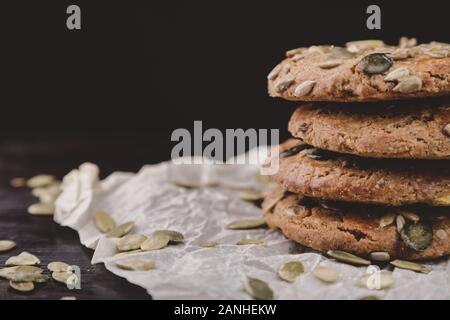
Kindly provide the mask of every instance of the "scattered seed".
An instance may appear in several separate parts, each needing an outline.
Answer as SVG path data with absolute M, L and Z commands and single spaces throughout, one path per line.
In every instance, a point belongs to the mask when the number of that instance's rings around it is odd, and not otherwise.
M 10 280 L 15 273 L 17 272 L 18 266 L 16 266 L 12 267 L 0 268 L 0 277 Z
M 8 259 L 5 263 L 5 265 L 10 266 L 29 266 L 36 265 L 40 264 L 40 260 L 35 256 L 29 253 L 24 251 L 17 256 L 13 256 Z
M 10 183 L 11 187 L 16 188 L 25 187 L 27 184 L 27 179 L 22 177 L 17 177 L 12 179 L 11 179 Z
M 405 67 L 401 67 L 401 68 L 396 69 L 389 73 L 384 79 L 384 81 L 389 82 L 393 82 L 398 81 L 410 75 L 410 71 L 409 69 Z
M 422 251 L 426 249 L 431 245 L 433 238 L 433 230 L 431 224 L 423 221 L 414 223 L 406 224 L 400 233 L 402 239 L 405 245 L 417 251 Z
M 394 284 L 394 280 L 392 274 L 392 272 L 385 270 L 381 270 L 383 271 L 377 271 L 374 273 L 370 274 L 366 274 L 362 277 L 360 278 L 359 283 L 363 286 L 370 290 L 381 290 L 386 289 L 390 287 Z
M 394 222 L 396 215 L 392 213 L 389 213 L 385 215 L 380 219 L 380 223 L 379 224 L 380 228 L 383 228 L 390 225 Z
M 48 264 L 47 268 L 52 272 L 71 272 L 71 266 L 66 263 L 57 261 L 56 262 L 52 262 Z
M 107 237 L 114 237 L 118 238 L 122 237 L 127 234 L 134 228 L 135 224 L 134 222 L 126 222 L 116 227 L 107 233 Z
M 389 263 L 398 268 L 403 269 L 419 272 L 423 273 L 427 273 L 431 272 L 431 269 L 423 265 L 412 262 L 401 260 L 397 260 L 399 259 L 392 261 Z
M 162 234 L 166 235 L 169 237 L 170 241 L 176 242 L 180 242 L 184 240 L 184 238 L 183 234 L 177 231 L 171 230 L 158 230 L 153 233 L 153 234 L 157 234 L 155 235 Z
M 331 69 L 336 67 L 342 65 L 343 61 L 341 60 L 327 60 L 329 61 L 324 61 L 319 63 L 318 66 L 323 69 Z
M 240 191 L 238 195 L 241 200 L 248 201 L 258 201 L 264 198 L 264 196 L 261 192 L 250 189 L 248 189 Z
M 261 245 L 265 244 L 265 242 L 264 240 L 256 239 L 242 239 L 237 242 L 236 245 Z
M 98 230 L 103 233 L 107 233 L 114 229 L 116 226 L 116 224 L 113 218 L 107 213 L 103 211 L 96 211 L 93 216 L 94 222 Z
M 217 246 L 219 244 L 216 242 L 206 242 L 202 243 L 198 246 L 205 248 L 213 248 Z
M 59 299 L 61 300 L 77 300 L 77 298 L 73 296 L 64 296 Z
M 22 292 L 29 292 L 33 290 L 34 290 L 34 283 L 32 282 L 13 282 L 12 279 L 9 283 L 11 288 L 12 288 L 15 290 Z
M 0 240 L 0 252 L 5 252 L 10 250 L 16 247 L 16 243 L 14 241 L 8 240 Z
M 396 221 L 397 231 L 400 233 L 403 229 L 406 222 L 404 217 L 400 215 L 399 214 L 396 218 Z
M 419 91 L 422 89 L 422 81 L 419 77 L 415 76 L 410 76 L 406 77 L 401 79 L 401 80 L 393 90 L 393 91 L 403 93 L 411 93 Z
M 155 267 L 155 263 L 153 261 L 145 259 L 135 259 L 137 260 L 132 260 L 122 261 L 116 262 L 116 265 L 120 268 L 125 270 L 136 271 L 145 271 L 156 268 Z
M 441 229 L 440 229 L 435 232 L 435 233 L 438 238 L 442 240 L 445 240 L 447 237 L 447 232 L 445 230 Z
M 285 77 L 280 79 L 276 82 L 275 81 L 274 87 L 276 92 L 280 93 L 288 89 L 295 80 L 295 77 L 291 75 L 286 75 Z
M 380 297 L 371 295 L 369 296 L 364 296 L 359 299 L 360 300 L 383 300 Z
M 313 275 L 320 280 L 327 283 L 333 283 L 337 281 L 339 277 L 339 271 L 336 270 L 332 268 L 323 266 L 317 266 L 313 271 Z
M 239 230 L 252 229 L 266 227 L 266 222 L 262 219 L 249 219 L 247 220 L 238 220 L 230 223 L 225 226 L 226 229 L 233 230 Z
M 156 233 L 158 234 L 153 234 L 141 244 L 140 248 L 144 251 L 150 251 L 162 249 L 168 245 L 170 241 L 170 236 L 166 234 L 162 233 Z
M 300 275 L 304 273 L 304 268 L 303 264 L 299 261 L 290 261 L 288 262 L 283 264 L 278 271 L 278 274 L 280 278 L 288 282 L 293 283 Z
M 53 215 L 55 210 L 55 205 L 52 203 L 35 203 L 28 207 L 28 213 L 32 215 L 42 216 L 46 216 Z
M 329 256 L 339 261 L 355 265 L 370 265 L 370 261 L 364 259 L 349 253 L 337 250 L 329 250 L 327 253 Z
M 369 75 L 373 75 L 380 74 L 390 69 L 393 63 L 391 58 L 385 54 L 381 53 L 374 53 L 364 57 L 359 64 L 359 68 Z
M 52 273 L 52 277 L 55 281 L 71 286 L 76 286 L 79 280 L 76 274 L 75 274 L 71 272 L 54 272 Z
M 390 261 L 390 256 L 388 252 L 372 252 L 370 255 L 371 260 L 382 262 Z
M 311 93 L 316 83 L 315 81 L 307 80 L 298 85 L 295 89 L 294 94 L 297 97 L 301 97 L 306 96 Z
M 268 76 L 267 75 L 268 80 L 273 80 L 279 75 L 280 71 L 281 73 L 282 65 L 280 64 L 278 65 L 270 72 Z
M 26 185 L 30 188 L 44 187 L 54 182 L 55 181 L 55 177 L 53 175 L 41 174 L 42 175 L 38 175 L 31 178 L 27 181 Z
M 119 239 L 117 243 L 117 250 L 122 251 L 128 251 L 132 250 L 139 249 L 143 243 L 147 240 L 147 237 L 143 235 L 137 234 L 133 234 L 131 235 L 127 235 Z
M 16 271 L 10 278 L 11 281 L 16 282 L 27 282 L 44 283 L 48 281 L 49 277 L 40 273 L 32 272 L 28 272 Z
M 256 300 L 272 300 L 273 298 L 273 292 L 272 290 L 267 283 L 261 280 L 255 278 L 247 277 L 247 278 L 244 284 L 245 291 Z

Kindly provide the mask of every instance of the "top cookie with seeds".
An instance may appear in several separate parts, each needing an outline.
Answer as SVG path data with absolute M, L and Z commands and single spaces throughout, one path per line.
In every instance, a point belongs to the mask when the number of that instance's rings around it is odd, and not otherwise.
M 295 101 L 324 101 L 355 102 L 408 99 L 422 97 L 450 95 L 450 44 L 435 42 L 418 45 L 415 39 L 402 38 L 397 46 L 390 46 L 379 40 L 373 40 L 355 41 L 347 43 L 346 47 L 330 46 L 315 46 L 291 50 L 286 53 L 287 57 L 268 74 L 268 88 L 270 96 Z

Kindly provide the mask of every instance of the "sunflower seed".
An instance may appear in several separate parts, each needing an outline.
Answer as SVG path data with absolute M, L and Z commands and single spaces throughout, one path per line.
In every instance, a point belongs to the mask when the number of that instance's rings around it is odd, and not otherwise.
M 135 259 L 137 260 L 132 260 L 122 261 L 116 262 L 116 266 L 120 268 L 125 270 L 136 271 L 145 271 L 156 268 L 155 267 L 155 263 L 153 261 L 145 259 Z
M 69 272 L 53 272 L 52 274 L 52 278 L 56 281 L 73 287 L 77 285 L 79 280 L 77 275 L 75 273 Z
M 280 93 L 288 89 L 294 81 L 295 79 L 296 78 L 292 75 L 286 75 L 286 76 L 282 78 L 275 82 L 274 87 L 276 92 Z
M 431 245 L 433 238 L 433 230 L 431 224 L 423 221 L 419 221 L 421 222 L 406 224 L 402 230 L 401 229 L 400 235 L 405 245 L 417 251 L 422 251 L 426 249 Z
M 30 266 L 40 264 L 40 260 L 35 256 L 29 253 L 24 251 L 17 256 L 13 256 L 8 259 L 5 263 L 5 265 L 9 266 L 13 265 L 14 266 Z
M 450 123 L 446 125 L 443 130 L 449 137 L 450 135 Z
M 401 215 L 406 219 L 414 222 L 418 222 L 420 219 L 420 217 L 416 214 L 412 212 L 406 211 L 399 211 L 400 215 Z
M 401 68 L 396 69 L 389 73 L 384 79 L 384 81 L 389 82 L 395 82 L 410 75 L 410 71 L 409 69 L 405 67 L 401 67 Z
M 304 268 L 303 264 L 299 261 L 290 261 L 288 262 L 283 264 L 278 271 L 278 274 L 280 278 L 288 282 L 293 283 L 300 275 L 304 273 Z
M 333 283 L 337 281 L 339 277 L 339 272 L 335 269 L 323 266 L 317 266 L 313 271 L 313 275 L 320 280 L 327 283 Z
M 363 286 L 370 290 L 381 290 L 386 289 L 390 287 L 394 284 L 394 280 L 391 272 L 389 271 L 384 270 L 380 271 L 377 271 L 371 274 L 366 274 L 362 277 L 360 278 L 359 283 Z
M 18 188 L 26 186 L 27 182 L 27 179 L 22 177 L 17 177 L 10 180 L 10 186 L 14 188 Z
M 419 91 L 422 89 L 422 81 L 419 77 L 415 76 L 409 76 L 401 79 L 401 81 L 394 87 L 393 91 L 403 93 L 411 93 Z
M 43 216 L 53 215 L 55 210 L 55 205 L 52 203 L 36 203 L 28 207 L 28 213 L 32 215 Z
M 438 59 L 447 57 L 449 52 L 450 51 L 444 50 L 438 50 L 436 51 L 425 51 L 424 53 L 429 56 L 434 58 L 438 58 Z
M 57 262 L 52 262 L 48 264 L 47 268 L 52 272 L 69 272 L 72 270 L 70 265 L 67 264 L 67 263 L 56 261 Z
M 280 64 L 278 65 L 271 71 L 267 77 L 268 80 L 273 80 L 279 75 L 280 71 L 281 73 L 282 65 Z
M 307 80 L 300 84 L 295 88 L 294 95 L 297 97 L 301 97 L 306 96 L 311 93 L 316 83 L 315 81 Z
M 301 47 L 299 48 L 293 49 L 286 52 L 286 56 L 288 57 L 292 57 L 298 54 L 300 54 L 307 50 L 307 48 Z
M 350 52 L 345 48 L 344 48 L 337 46 L 333 46 L 330 48 L 330 52 L 333 56 L 344 59 L 350 59 L 355 57 L 355 54 Z
M 380 219 L 379 227 L 380 225 L 380 228 L 383 228 L 390 225 L 394 222 L 396 215 L 392 213 L 389 213 L 385 215 Z
M 32 273 L 41 274 L 43 271 L 43 269 L 33 266 L 15 266 L 13 267 L 9 267 L 1 269 L 0 270 L 0 277 L 7 278 L 5 279 L 11 280 L 19 273 Z
M 177 231 L 171 230 L 158 230 L 153 233 L 153 234 L 157 234 L 155 235 L 162 234 L 166 235 L 169 237 L 170 241 L 176 242 L 180 242 L 184 240 L 184 238 L 183 234 Z
M 342 65 L 343 61 L 341 60 L 327 60 L 329 61 L 324 61 L 319 63 L 318 66 L 322 69 L 331 69 L 336 67 Z
M 216 242 L 206 242 L 202 243 L 198 246 L 205 248 L 213 248 L 217 246 L 219 244 Z
M 116 226 L 116 224 L 112 217 L 107 213 L 103 211 L 96 211 L 93 216 L 94 222 L 98 230 L 103 233 L 107 233 L 114 229 Z
M 431 272 L 431 269 L 423 265 L 412 262 L 401 260 L 397 260 L 399 259 L 392 261 L 389 263 L 398 268 L 403 269 L 419 272 L 423 273 L 427 273 Z
M 406 222 L 404 217 L 400 215 L 399 214 L 396 218 L 396 221 L 397 231 L 400 233 L 403 229 Z
M 329 250 L 327 253 L 329 256 L 339 261 L 355 265 L 370 265 L 370 261 L 364 259 L 349 253 L 337 250 Z
M 29 188 L 34 188 L 47 186 L 55 181 L 55 177 L 52 175 L 42 174 L 33 177 L 28 180 L 26 184 Z
M 407 49 L 403 48 L 399 48 L 390 54 L 390 56 L 393 60 L 397 61 L 398 60 L 402 60 L 406 59 L 410 57 L 410 51 Z
M 385 54 L 381 53 L 375 53 L 368 55 L 363 58 L 358 65 L 360 69 L 364 71 L 367 75 L 374 75 L 383 73 L 391 68 L 393 62 L 391 58 Z
M 3 252 L 8 251 L 16 247 L 16 243 L 14 241 L 8 240 L 0 240 L 0 252 Z
M 48 281 L 49 277 L 40 273 L 30 272 L 24 272 L 18 271 L 12 275 L 10 279 L 11 281 L 16 282 L 27 282 L 44 283 Z
M 263 209 L 263 213 L 267 213 L 271 212 L 278 203 L 280 201 L 285 197 L 285 191 L 281 188 L 277 190 L 276 194 L 275 194 L 269 198 L 266 198 L 264 204 Z
M 139 249 L 143 243 L 147 240 L 147 237 L 143 235 L 138 234 L 135 234 L 131 235 L 127 235 L 119 239 L 117 243 L 117 250 L 120 251 L 128 251 L 132 250 Z
M 371 260 L 382 262 L 385 262 L 390 260 L 390 256 L 388 252 L 372 252 L 370 255 Z
M 272 290 L 267 283 L 261 280 L 255 278 L 247 277 L 247 278 L 244 284 L 245 291 L 256 300 L 272 300 L 273 298 L 273 292 Z
M 77 300 L 77 298 L 73 296 L 64 296 L 59 299 L 61 300 Z
M 9 283 L 11 288 L 21 292 L 29 292 L 33 290 L 34 290 L 34 286 L 33 282 L 13 282 L 12 279 Z
M 260 192 L 250 189 L 246 189 L 248 190 L 243 190 L 238 193 L 238 197 L 242 200 L 247 201 L 256 201 L 260 200 L 264 198 L 264 195 Z
M 107 237 L 114 237 L 118 238 L 122 237 L 127 234 L 134 228 L 135 224 L 134 222 L 126 222 L 116 227 L 107 233 Z
M 266 222 L 262 219 L 250 219 L 246 220 L 238 220 L 230 223 L 225 226 L 226 229 L 233 230 L 256 229 L 255 228 L 267 227 L 266 226 Z
M 264 240 L 256 239 L 244 239 L 237 241 L 236 245 L 261 245 L 265 244 L 265 242 Z
M 417 39 L 415 38 L 401 37 L 399 43 L 399 47 L 402 48 L 408 48 L 413 47 L 417 45 Z
M 447 232 L 445 230 L 441 229 L 440 229 L 435 232 L 435 233 L 438 238 L 442 240 L 445 240 L 447 237 Z
M 170 241 L 170 236 L 166 234 L 162 233 L 156 233 L 154 234 L 153 234 L 147 239 L 142 243 L 140 248 L 144 251 L 150 251 L 162 249 L 168 245 Z
M 381 47 L 385 46 L 384 42 L 380 40 L 362 40 L 360 41 L 356 41 L 348 42 L 346 45 L 348 51 L 352 53 L 358 53 L 366 49 L 371 48 Z
M 11 278 L 17 271 L 18 266 L 16 266 L 12 267 L 0 268 L 0 277 L 3 278 L 7 279 L 11 279 Z

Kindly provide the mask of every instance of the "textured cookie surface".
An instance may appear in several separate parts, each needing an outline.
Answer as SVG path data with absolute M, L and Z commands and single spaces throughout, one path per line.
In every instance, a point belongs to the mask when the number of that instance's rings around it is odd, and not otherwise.
M 270 227 L 280 229 L 286 237 L 303 245 L 322 252 L 330 250 L 341 250 L 361 256 L 367 257 L 373 252 L 387 252 L 392 259 L 422 260 L 436 258 L 450 254 L 450 219 L 446 208 L 433 208 L 424 206 L 405 208 L 399 208 L 336 202 L 325 202 L 302 196 L 288 193 L 274 205 L 273 201 L 278 195 L 278 191 L 268 195 L 263 204 L 266 221 Z M 420 219 L 416 224 L 425 224 L 430 227 L 426 247 L 419 251 L 406 244 L 399 232 L 395 221 L 397 216 L 406 213 L 412 213 Z M 390 224 L 385 223 L 387 215 L 394 217 Z M 405 219 L 406 223 L 415 224 Z
M 450 164 L 448 160 L 420 160 L 398 159 L 373 159 L 341 154 L 312 147 L 297 140 L 292 139 L 280 145 L 279 164 L 279 170 L 271 177 L 289 191 L 320 199 L 379 204 L 393 205 L 397 206 L 418 203 L 422 203 L 439 206 L 450 206 Z
M 434 42 L 428 44 L 416 45 L 415 39 L 402 39 L 398 46 L 387 46 L 381 41 L 361 41 L 348 43 L 346 48 L 331 46 L 313 46 L 309 48 L 299 48 L 287 52 L 287 58 L 274 68 L 268 76 L 268 89 L 271 96 L 296 101 L 330 101 L 353 102 L 406 99 L 444 95 L 450 94 L 450 44 Z
M 294 112 L 289 123 L 289 130 L 294 137 L 301 139 L 305 142 L 318 148 L 330 150 L 341 153 L 355 154 L 364 157 L 387 158 L 445 159 L 450 159 L 450 99 L 441 99 L 402 101 L 392 105 L 386 102 L 378 103 L 362 108 L 358 105 L 324 104 L 315 103 L 301 106 Z

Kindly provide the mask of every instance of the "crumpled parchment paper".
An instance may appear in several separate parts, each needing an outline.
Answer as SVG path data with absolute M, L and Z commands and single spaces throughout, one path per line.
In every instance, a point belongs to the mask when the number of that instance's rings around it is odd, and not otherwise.
M 144 288 L 156 299 L 250 299 L 242 288 L 246 276 L 258 278 L 267 282 L 273 290 L 275 299 L 358 299 L 372 294 L 384 299 L 450 299 L 450 270 L 446 259 L 427 264 L 434 270 L 429 274 L 421 274 L 406 270 L 394 269 L 395 285 L 389 289 L 378 291 L 369 290 L 360 286 L 357 281 L 367 271 L 366 267 L 355 267 L 337 262 L 312 251 L 296 253 L 296 246 L 277 231 L 267 229 L 245 230 L 240 231 L 223 229 L 226 224 L 237 219 L 261 217 L 260 209 L 253 204 L 238 199 L 236 187 L 262 188 L 261 181 L 255 177 L 260 167 L 248 165 L 175 165 L 171 161 L 159 164 L 144 166 L 137 174 L 116 172 L 99 182 L 99 169 L 95 164 L 86 163 L 69 173 L 63 180 L 63 192 L 56 202 L 57 208 L 54 219 L 59 224 L 73 228 L 79 233 L 81 243 L 95 250 L 92 263 L 104 263 L 107 269 L 132 283 Z M 182 232 L 186 239 L 183 244 L 171 245 L 161 250 L 117 257 L 115 247 L 117 239 L 106 238 L 96 229 L 91 216 L 98 209 L 106 210 L 118 223 L 135 220 L 136 226 L 133 233 L 150 234 L 157 229 L 170 229 Z M 278 267 L 291 259 L 301 261 L 305 267 L 305 273 L 292 284 L 280 280 L 277 275 Z M 156 262 L 156 269 L 148 271 L 125 271 L 115 266 L 115 261 L 146 257 Z M 312 275 L 312 270 L 319 264 L 333 267 L 340 271 L 340 279 L 334 284 L 322 283 Z M 202 183 L 221 182 L 218 188 L 186 189 L 173 185 L 174 180 Z M 267 245 L 236 246 L 235 242 L 245 238 L 256 238 L 265 240 Z M 211 241 L 221 243 L 217 248 L 201 248 L 199 244 Z

